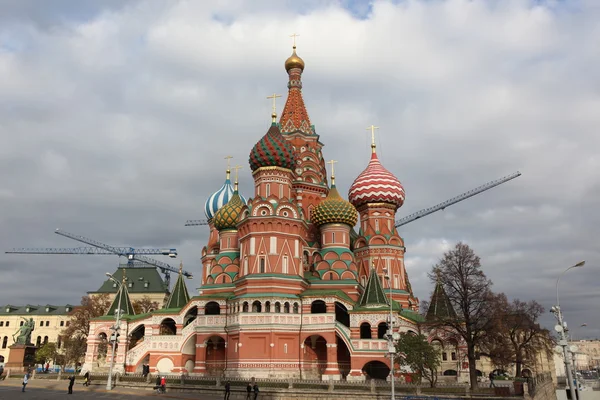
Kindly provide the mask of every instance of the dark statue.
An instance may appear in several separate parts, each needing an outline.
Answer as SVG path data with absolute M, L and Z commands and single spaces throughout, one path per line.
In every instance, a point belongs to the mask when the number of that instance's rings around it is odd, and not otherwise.
M 16 344 L 31 345 L 31 335 L 35 325 L 33 318 L 28 319 L 21 317 L 24 321 L 23 325 L 19 329 L 14 335 L 13 333 L 13 339 Z M 16 340 L 15 338 L 16 335 Z

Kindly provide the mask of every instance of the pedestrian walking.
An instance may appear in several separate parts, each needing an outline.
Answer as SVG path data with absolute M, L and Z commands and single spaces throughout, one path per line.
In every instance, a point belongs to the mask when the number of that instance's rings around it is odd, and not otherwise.
M 166 393 L 166 379 L 163 375 L 161 378 L 160 385 L 162 393 Z
M 225 395 L 224 400 L 229 400 L 230 398 L 230 390 L 231 384 L 230 386 L 230 381 L 227 381 L 225 384 Z
M 258 399 L 259 389 L 257 383 L 255 383 L 253 387 L 254 395 L 254 400 L 257 400 Z
M 68 381 L 69 379 L 68 394 L 73 394 L 73 387 L 75 382 L 75 378 L 74 374 L 73 374 L 69 376 Z
M 26 373 L 24 376 L 22 383 L 22 392 L 25 392 L 26 385 L 28 384 L 29 378 L 29 373 Z
M 246 400 L 251 400 L 251 396 L 252 390 L 253 388 L 251 383 L 249 382 L 246 389 L 247 391 L 247 395 Z
M 493 372 L 490 372 L 489 376 L 490 382 L 489 388 L 490 386 L 490 388 L 494 387 L 494 388 L 496 387 L 494 381 L 494 377 L 495 377 Z

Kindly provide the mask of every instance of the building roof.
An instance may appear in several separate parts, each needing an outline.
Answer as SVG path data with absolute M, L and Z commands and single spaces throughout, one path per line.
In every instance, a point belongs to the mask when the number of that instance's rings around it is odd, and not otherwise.
M 175 308 L 181 308 L 189 302 L 190 298 L 187 288 L 184 281 L 184 278 L 181 272 L 181 267 L 179 275 L 178 273 L 178 278 L 174 286 L 171 294 L 164 308 L 168 309 Z
M 128 292 L 132 294 L 145 293 L 168 293 L 168 288 L 159 273 L 156 267 L 136 267 L 134 268 L 118 268 L 116 272 L 112 274 L 115 280 L 122 281 L 124 269 L 127 278 Z M 118 289 L 116 284 L 108 278 L 96 292 L 88 292 L 91 293 L 116 293 Z
M 67 315 L 71 313 L 75 307 L 69 304 L 62 306 L 51 305 L 47 304 L 48 305 L 25 305 L 21 306 L 9 305 L 5 305 L 0 308 L 0 315 L 39 315 L 37 316 L 46 315 Z
M 438 280 L 431 298 L 430 304 L 425 317 L 426 322 L 433 321 L 437 319 L 457 319 L 456 313 L 452 306 L 446 293 L 441 282 Z
M 127 286 L 128 286 L 126 278 L 121 280 L 122 284 L 120 285 L 118 290 L 113 301 L 106 314 L 107 316 L 111 316 L 115 314 L 118 307 L 123 311 L 123 315 L 136 315 L 130 298 L 128 292 Z
M 364 308 L 380 307 L 384 305 L 389 305 L 388 300 L 384 292 L 383 288 L 381 284 L 380 278 L 377 274 L 375 268 L 371 268 L 370 274 L 364 291 L 361 296 L 358 303 L 359 307 Z

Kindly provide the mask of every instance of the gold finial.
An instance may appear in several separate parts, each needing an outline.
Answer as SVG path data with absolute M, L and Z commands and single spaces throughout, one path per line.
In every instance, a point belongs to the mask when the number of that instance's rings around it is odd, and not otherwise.
M 235 170 L 235 178 L 234 187 L 234 191 L 237 191 L 238 189 L 238 171 L 243 167 L 238 165 L 232 168 Z
M 126 268 L 123 268 L 123 272 L 122 283 L 124 286 L 127 279 L 126 274 Z
M 223 158 L 226 159 L 227 163 L 226 178 L 228 181 L 230 178 L 230 171 L 231 173 L 230 166 L 230 161 L 233 157 L 228 155 Z
M 374 153 L 376 152 L 375 135 L 375 129 L 379 129 L 379 127 L 372 125 L 369 127 L 365 129 L 371 131 L 371 144 L 372 152 Z
M 296 37 L 301 36 L 298 34 L 294 33 L 289 37 L 293 38 L 293 49 L 296 49 Z
M 335 179 L 334 164 L 338 162 L 338 161 L 335 160 L 331 160 L 326 163 L 331 165 L 331 183 L 332 187 L 335 186 Z
M 277 111 L 276 106 L 276 99 L 282 97 L 281 95 L 278 95 L 274 93 L 270 96 L 267 96 L 267 99 L 273 99 L 272 112 L 271 118 L 272 116 L 272 122 L 276 122 L 277 113 L 275 112 Z
M 181 260 L 180 262 L 179 271 L 179 275 L 183 274 L 182 273 L 183 268 L 183 264 Z
M 373 259 L 372 262 L 372 268 L 375 269 L 375 259 Z
M 437 283 L 441 283 L 441 275 L 442 273 L 440 268 L 439 267 L 435 269 L 435 273 L 437 278 Z

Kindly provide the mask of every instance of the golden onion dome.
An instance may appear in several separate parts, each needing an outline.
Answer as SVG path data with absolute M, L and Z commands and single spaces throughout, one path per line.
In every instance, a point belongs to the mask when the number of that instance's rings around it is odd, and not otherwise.
M 329 223 L 341 223 L 346 224 L 352 227 L 357 223 L 358 218 L 358 214 L 354 206 L 350 203 L 342 198 L 336 188 L 335 184 L 333 184 L 328 195 L 314 210 L 311 218 L 313 223 L 318 226 Z
M 236 182 L 236 188 L 232 197 L 229 202 L 220 208 L 215 214 L 213 218 L 214 227 L 219 231 L 228 230 L 235 230 L 237 225 L 238 220 L 242 210 L 244 203 L 238 192 Z
M 296 53 L 296 46 L 293 46 L 293 52 L 291 56 L 285 61 L 285 67 L 288 72 L 292 69 L 297 68 L 301 69 L 303 72 L 304 66 L 305 68 L 305 63 L 302 58 L 299 57 Z

